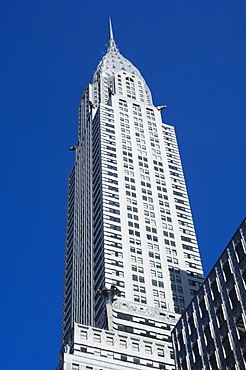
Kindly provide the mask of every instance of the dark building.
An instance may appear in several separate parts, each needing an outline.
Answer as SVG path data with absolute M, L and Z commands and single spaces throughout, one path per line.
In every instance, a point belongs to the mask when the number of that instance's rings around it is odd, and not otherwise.
M 246 366 L 246 275 L 246 217 L 235 234 L 210 273 L 195 297 L 192 301 L 172 332 L 172 336 L 174 347 L 176 366 L 177 370 L 185 370 L 190 369 L 194 370 L 209 369 L 216 370 L 220 369 L 241 370 L 245 370 Z

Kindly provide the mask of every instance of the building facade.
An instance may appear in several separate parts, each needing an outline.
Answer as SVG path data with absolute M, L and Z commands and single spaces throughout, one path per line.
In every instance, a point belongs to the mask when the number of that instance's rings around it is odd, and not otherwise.
M 244 370 L 246 367 L 246 218 L 244 220 L 210 273 L 199 291 L 185 312 L 172 333 L 174 345 L 177 370 L 197 369 L 212 370 L 222 369 L 239 370 Z
M 96 328 L 101 341 L 107 342 L 107 330 L 111 332 L 117 353 L 104 350 L 104 360 L 116 364 L 128 355 L 126 362 L 130 362 L 129 368 L 140 368 L 150 366 L 158 368 L 173 369 L 174 364 L 170 332 L 203 281 L 203 274 L 175 132 L 172 126 L 162 123 L 161 112 L 166 106 L 157 107 L 153 104 L 150 90 L 137 68 L 121 55 L 115 43 L 110 22 L 110 37 L 107 52 L 99 64 L 90 83 L 85 87 L 79 107 L 78 130 L 78 143 L 70 149 L 75 151 L 75 163 L 69 177 L 63 309 L 61 361 L 58 369 L 72 369 L 72 363 L 69 359 L 72 355 L 80 358 L 81 362 L 74 363 L 74 368 L 82 369 L 83 358 L 93 358 L 93 363 L 100 362 L 101 344 L 93 355 L 90 351 Z M 121 336 L 127 345 L 119 351 Z M 87 336 L 78 337 L 78 331 L 87 331 Z M 117 368 L 99 365 L 98 369 Z M 140 349 L 138 355 L 133 347 Z M 85 341 L 89 342 L 85 352 Z M 150 364 L 145 363 L 149 357 Z

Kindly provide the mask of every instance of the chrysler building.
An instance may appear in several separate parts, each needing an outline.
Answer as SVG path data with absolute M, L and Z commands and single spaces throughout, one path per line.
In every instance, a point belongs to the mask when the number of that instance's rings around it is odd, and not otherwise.
M 203 281 L 203 273 L 174 127 L 162 122 L 161 112 L 166 106 L 157 106 L 153 104 L 151 92 L 140 72 L 131 62 L 122 56 L 115 42 L 110 21 L 110 37 L 106 53 L 98 65 L 91 81 L 84 89 L 79 106 L 78 119 L 78 143 L 71 148 L 75 154 L 75 162 L 69 177 L 65 261 L 61 353 L 57 370 L 70 370 L 143 369 L 148 368 L 174 370 L 174 358 L 170 333 Z

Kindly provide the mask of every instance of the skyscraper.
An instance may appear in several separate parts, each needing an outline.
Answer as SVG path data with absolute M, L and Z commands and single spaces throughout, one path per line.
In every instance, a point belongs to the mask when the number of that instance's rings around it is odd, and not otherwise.
M 64 364 L 69 362 L 69 355 L 81 357 L 73 363 L 75 369 L 80 369 L 84 356 L 95 358 L 105 357 L 114 363 L 114 367 L 100 367 L 100 369 L 121 368 L 117 363 L 121 361 L 134 364 L 133 368 L 142 368 L 146 366 L 157 368 L 173 369 L 173 359 L 170 332 L 180 316 L 203 281 L 203 273 L 174 128 L 162 122 L 161 113 L 165 106 L 154 107 L 150 90 L 137 68 L 120 54 L 115 42 L 110 21 L 110 37 L 106 54 L 97 67 L 91 82 L 85 88 L 80 102 L 78 120 L 78 143 L 70 149 L 75 150 L 75 163 L 69 177 L 63 311 L 61 361 L 58 369 L 67 369 Z M 101 329 L 97 343 L 101 343 L 111 332 L 110 342 L 125 343 L 121 354 L 108 351 L 102 355 L 103 347 L 98 345 L 96 353 L 90 352 L 88 343 L 84 342 L 94 336 L 96 328 Z M 120 333 L 125 335 L 124 339 L 119 338 Z M 139 349 L 138 355 L 133 351 Z
M 246 316 L 245 312 L 246 292 L 246 219 L 244 219 L 240 226 L 211 271 L 197 294 L 189 305 L 176 326 L 172 334 L 174 343 L 177 370 L 215 370 L 219 369 L 242 370 L 246 369 Z

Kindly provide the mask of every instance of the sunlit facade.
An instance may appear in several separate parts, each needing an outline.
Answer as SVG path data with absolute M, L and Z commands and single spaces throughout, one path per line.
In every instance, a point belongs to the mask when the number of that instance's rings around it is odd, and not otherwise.
M 72 148 L 75 152 L 75 163 L 69 178 L 63 312 L 61 362 L 57 369 L 116 369 L 120 368 L 139 369 L 147 367 L 166 369 L 175 369 L 170 332 L 203 281 L 203 274 L 175 132 L 173 127 L 162 122 L 161 112 L 166 106 L 154 107 L 150 90 L 137 68 L 120 54 L 115 43 L 110 23 L 110 37 L 107 52 L 99 64 L 90 83 L 84 89 L 79 108 L 78 143 Z

